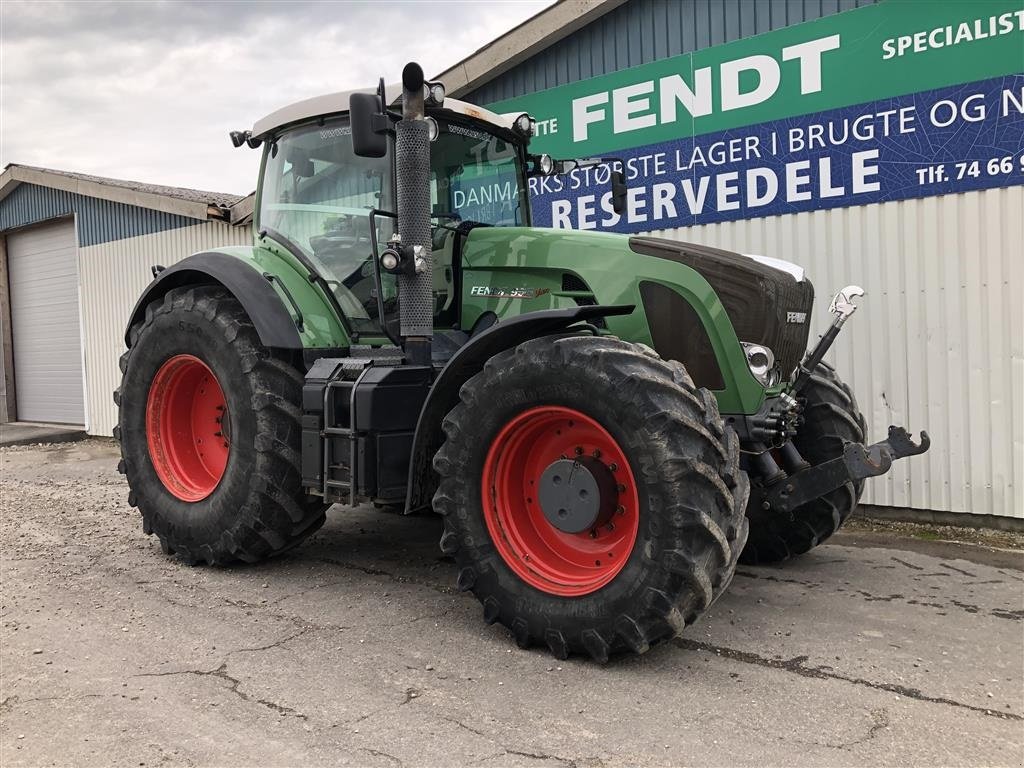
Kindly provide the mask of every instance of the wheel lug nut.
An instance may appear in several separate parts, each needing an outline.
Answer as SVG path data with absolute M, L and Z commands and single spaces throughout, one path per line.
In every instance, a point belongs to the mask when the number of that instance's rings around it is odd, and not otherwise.
M 600 450 L 599 449 L 595 449 L 592 454 L 594 458 L 598 458 L 602 455 Z
M 590 532 L 590 537 L 593 538 L 597 538 L 598 533 L 596 529 L 592 529 Z
M 618 470 L 618 466 L 617 464 L 613 462 L 609 466 L 610 471 L 614 472 Z
M 584 449 L 582 447 L 578 446 L 574 449 L 575 455 L 579 456 L 583 454 L 584 453 Z
M 616 485 L 618 493 L 624 493 L 626 489 L 624 484 L 620 483 Z
M 625 512 L 624 506 L 620 505 L 616 507 L 616 514 L 622 515 L 626 513 Z

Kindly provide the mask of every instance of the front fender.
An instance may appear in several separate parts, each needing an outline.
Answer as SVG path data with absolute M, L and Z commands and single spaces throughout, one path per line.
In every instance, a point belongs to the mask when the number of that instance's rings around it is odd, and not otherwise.
M 445 415 L 458 404 L 460 387 L 470 378 L 481 370 L 488 359 L 527 340 L 563 332 L 575 324 L 602 317 L 632 314 L 635 308 L 631 305 L 605 306 L 591 305 L 562 309 L 531 312 L 507 318 L 475 336 L 455 353 L 434 382 L 418 418 L 414 439 L 407 487 L 406 512 L 412 512 L 429 505 L 434 488 L 431 462 L 442 441 L 441 423 Z
M 147 287 L 132 311 L 125 333 L 125 342 L 130 346 L 130 329 L 144 318 L 146 307 L 176 287 L 215 283 L 223 286 L 241 303 L 265 347 L 300 349 L 311 347 L 346 347 L 349 343 L 347 336 L 324 299 L 313 285 L 284 259 L 268 249 L 232 248 L 222 250 L 197 253 L 160 272 L 154 281 Z

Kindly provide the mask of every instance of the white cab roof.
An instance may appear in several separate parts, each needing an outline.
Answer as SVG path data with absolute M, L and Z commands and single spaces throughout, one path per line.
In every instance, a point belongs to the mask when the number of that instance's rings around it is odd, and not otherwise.
M 350 95 L 357 93 L 376 93 L 376 88 L 365 88 L 323 95 L 300 101 L 276 110 L 255 123 L 251 133 L 255 137 L 262 137 L 284 126 L 323 116 L 339 115 L 348 112 Z M 428 112 L 449 112 L 468 116 L 494 124 L 506 129 L 511 129 L 514 121 L 521 113 L 501 114 L 452 98 L 445 98 L 442 109 L 438 110 L 428 107 Z M 401 85 L 396 84 L 386 87 L 386 93 L 400 93 Z

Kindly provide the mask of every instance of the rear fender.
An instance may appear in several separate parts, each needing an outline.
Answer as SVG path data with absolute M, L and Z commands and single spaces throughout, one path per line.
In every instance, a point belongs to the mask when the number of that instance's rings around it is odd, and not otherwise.
M 147 305 L 161 299 L 172 289 L 184 286 L 216 283 L 224 287 L 241 303 L 265 347 L 300 349 L 311 347 L 348 347 L 348 339 L 326 301 L 304 275 L 300 274 L 285 259 L 266 249 L 234 248 L 230 250 L 204 252 L 193 255 L 160 272 L 145 290 L 132 311 L 125 333 L 126 345 L 131 346 L 130 331 L 134 325 L 144 319 Z
M 443 440 L 442 421 L 445 415 L 459 403 L 459 390 L 466 381 L 481 370 L 488 359 L 527 340 L 570 330 L 572 325 L 607 316 L 628 315 L 636 308 L 631 305 L 604 306 L 593 305 L 532 312 L 505 319 L 479 333 L 457 351 L 434 382 L 418 418 L 411 457 L 406 502 L 406 513 L 428 507 L 437 483 L 431 462 Z

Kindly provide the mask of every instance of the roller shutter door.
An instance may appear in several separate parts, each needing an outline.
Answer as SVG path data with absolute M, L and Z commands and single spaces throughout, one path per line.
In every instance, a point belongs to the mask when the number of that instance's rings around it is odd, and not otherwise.
M 74 222 L 70 220 L 37 227 L 7 235 L 7 253 L 11 306 L 17 418 L 21 421 L 32 421 L 84 425 L 85 417 L 77 265 L 77 245 Z

